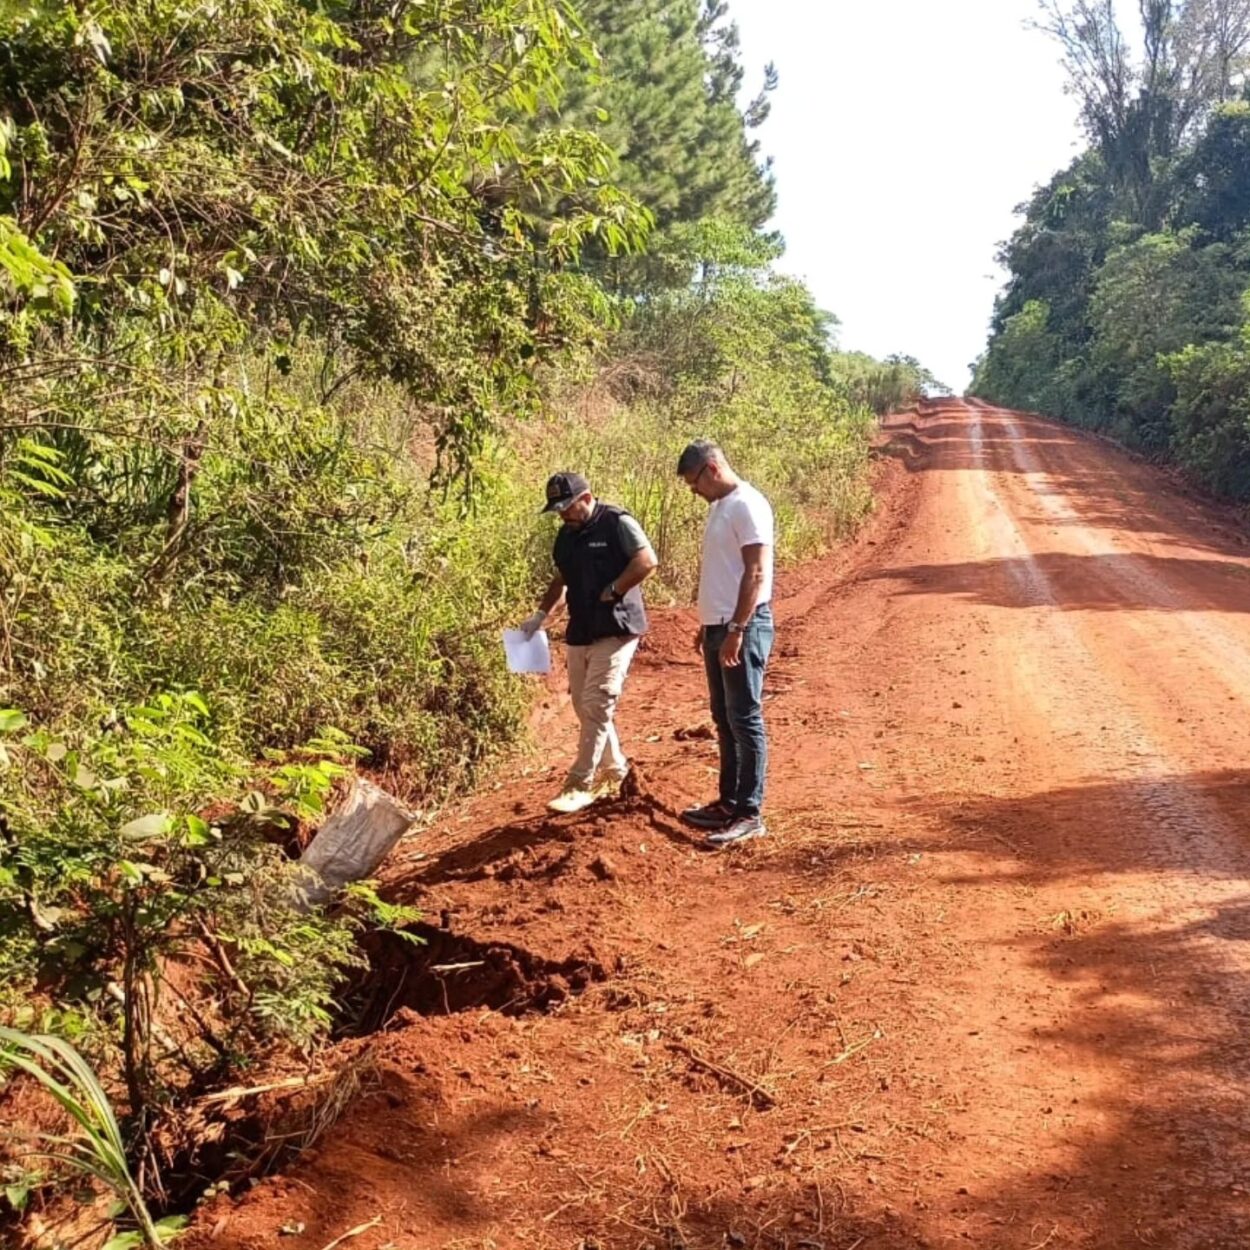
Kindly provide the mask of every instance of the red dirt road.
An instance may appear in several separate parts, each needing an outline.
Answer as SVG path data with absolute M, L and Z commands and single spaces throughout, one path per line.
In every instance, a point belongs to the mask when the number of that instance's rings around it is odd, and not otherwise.
M 1225 518 L 1114 449 L 1037 419 L 952 401 L 887 423 L 880 512 L 854 547 L 786 579 L 767 707 L 773 743 L 768 841 L 713 855 L 698 848 L 674 813 L 710 790 L 713 746 L 684 732 L 705 722 L 701 672 L 675 615 L 661 621 L 626 690 L 622 734 L 646 778 L 641 796 L 569 819 L 540 814 L 572 740 L 567 710 L 555 708 L 540 729 L 542 756 L 406 847 L 387 884 L 448 926 L 412 968 L 392 951 L 389 978 L 373 990 L 379 1082 L 288 1172 L 205 1208 L 192 1244 L 228 1250 L 281 1245 L 310 1250 L 375 1219 L 350 1250 L 521 1247 L 787 1247 L 793 1250 L 899 1250 L 903 1247 L 1241 1248 L 1250 1243 L 1250 740 L 1250 546 Z

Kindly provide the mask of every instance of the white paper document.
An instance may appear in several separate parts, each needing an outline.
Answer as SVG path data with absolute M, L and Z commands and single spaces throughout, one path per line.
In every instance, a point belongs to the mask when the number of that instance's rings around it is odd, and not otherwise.
M 538 630 L 528 639 L 522 630 L 503 630 L 503 638 L 509 670 L 516 673 L 527 673 L 546 674 L 550 672 L 551 662 L 549 643 L 546 631 Z

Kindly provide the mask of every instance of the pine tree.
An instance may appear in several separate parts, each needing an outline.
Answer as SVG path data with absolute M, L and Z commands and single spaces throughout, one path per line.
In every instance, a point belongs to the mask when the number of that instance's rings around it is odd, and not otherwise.
M 583 0 L 581 15 L 604 60 L 600 82 L 573 84 L 560 114 L 567 125 L 594 125 L 622 159 L 618 182 L 652 208 L 661 227 L 716 215 L 753 228 L 760 228 L 775 209 L 775 192 L 769 162 L 760 158 L 758 142 L 749 135 L 768 115 L 768 94 L 777 84 L 776 70 L 768 65 L 761 93 L 742 111 L 737 98 L 743 79 L 737 28 L 729 21 L 723 0 Z M 609 115 L 604 123 L 598 109 Z

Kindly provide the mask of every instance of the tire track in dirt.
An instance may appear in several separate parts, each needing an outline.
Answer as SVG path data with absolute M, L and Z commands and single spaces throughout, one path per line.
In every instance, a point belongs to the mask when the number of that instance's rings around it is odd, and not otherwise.
M 985 493 L 994 522 L 981 530 L 985 559 L 1007 559 L 1027 601 L 1043 609 L 1026 626 L 1034 635 L 1017 641 L 1014 662 L 1027 672 L 1026 681 L 1037 713 L 1045 724 L 1082 723 L 1089 711 L 1098 709 L 1097 751 L 1104 773 L 1135 781 L 1134 798 L 1151 820 L 1166 822 L 1168 835 L 1160 840 L 1161 867 L 1201 869 L 1231 862 L 1241 872 L 1247 867 L 1245 848 L 1235 829 L 1227 827 L 1217 806 L 1196 787 L 1169 781 L 1178 771 L 1171 749 L 1154 736 L 1133 704 L 1141 684 L 1118 681 L 1115 669 L 1099 652 L 1100 637 L 1089 637 L 1089 621 L 1060 610 L 1060 595 L 1042 567 L 1016 515 L 1019 506 L 1006 506 L 995 484 L 996 473 L 988 464 L 966 480 L 972 490 Z M 1048 515 L 1072 519 L 1077 515 L 1061 496 L 1041 489 L 1046 480 L 1015 422 L 1008 418 L 1000 423 L 1010 442 L 1009 453 L 1021 486 L 1040 502 Z M 1180 604 L 1179 596 L 1149 571 L 1130 564 L 1131 556 L 1115 565 L 1112 577 L 1137 595 L 1162 604 Z M 984 457 L 981 418 L 973 408 L 968 434 L 974 455 Z M 1236 662 L 1233 677 L 1250 662 L 1250 655 L 1217 634 L 1222 651 L 1231 652 Z M 1081 551 L 1100 555 L 1107 544 L 1089 541 L 1090 530 L 1075 530 Z M 1153 673 L 1152 696 L 1168 674 L 1162 669 Z M 1124 648 L 1124 630 L 1118 620 L 1114 647 Z M 1226 679 L 1211 665 L 1203 664 L 1212 680 Z M 1088 753 L 1080 758 L 1083 773 L 1088 771 Z M 1203 645 L 1215 631 L 1203 629 Z M 1145 634 L 1140 622 L 1131 623 L 1135 630 Z M 1179 631 L 1171 630 L 1172 647 Z
M 1057 1208 L 1053 1226 L 1059 1244 L 1235 1245 L 1247 1232 L 1245 1201 L 1234 1178 L 1244 1173 L 1245 994 L 1247 971 L 1245 794 L 1241 773 L 1212 777 L 1214 764 L 1244 760 L 1244 732 L 1224 739 L 1206 709 L 1225 706 L 1230 687 L 1245 695 L 1245 653 L 1213 625 L 1182 609 L 1188 602 L 1245 612 L 1245 596 L 1215 591 L 1197 554 L 1183 566 L 1199 587 L 1175 586 L 1136 554 L 1103 560 L 1107 550 L 1134 550 L 1142 540 L 1109 524 L 1098 533 L 1077 522 L 1057 531 L 1052 521 L 1080 522 L 1081 493 L 1062 484 L 1095 474 L 1113 453 L 1058 426 L 952 405 L 945 423 L 967 429 L 954 473 L 973 532 L 956 536 L 950 558 L 905 570 L 903 581 L 946 580 L 946 591 L 989 605 L 994 699 L 1010 708 L 1012 763 L 1008 785 L 972 796 L 973 824 L 1012 845 L 1017 864 L 1003 867 L 1002 880 L 1020 882 L 1071 937 L 1062 956 L 1034 938 L 1027 967 L 1008 965 L 996 982 L 997 1005 L 1049 999 L 1052 1074 L 1073 1077 L 1067 1125 L 999 1168 L 994 1185 L 1009 1192 L 1036 1195 L 1039 1163 L 1107 1227 L 1094 1237 L 1088 1221 Z M 1016 1122 L 1021 1137 L 1030 1118 L 1043 1122 L 1062 1092 L 1056 1080 L 1031 1075 L 1041 1100 L 993 1087 L 994 1114 Z M 1219 1208 L 1219 1216 L 1193 1229 L 1183 1199 Z M 976 946 L 1006 941 L 1007 926 L 991 918 Z M 1143 477 L 1141 467 L 1121 456 L 1113 471 L 1130 483 Z M 933 458 L 934 473 L 947 473 L 956 439 Z M 1007 1011 L 999 1041 L 1023 1030 Z M 1214 636 L 1232 656 L 1208 658 L 1207 643 Z M 984 877 L 985 864 L 968 868 L 970 882 Z

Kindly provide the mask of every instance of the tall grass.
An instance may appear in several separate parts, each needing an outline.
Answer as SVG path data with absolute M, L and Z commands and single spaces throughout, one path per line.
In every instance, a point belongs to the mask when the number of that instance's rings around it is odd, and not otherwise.
M 133 1244 L 156 1248 L 167 1245 L 185 1221 L 175 1218 L 155 1221 L 130 1170 L 122 1134 L 107 1095 L 91 1068 L 70 1044 L 56 1036 L 30 1034 L 0 1026 L 0 1073 L 17 1070 L 32 1079 L 53 1099 L 77 1129 L 69 1135 L 40 1132 L 41 1147 L 37 1155 L 95 1181 L 112 1191 L 128 1212 L 137 1229 L 113 1238 L 103 1250 L 124 1250 Z
M 789 429 L 768 423 L 759 411 L 748 421 L 732 410 L 674 421 L 672 412 L 656 405 L 613 409 L 592 428 L 583 424 L 561 426 L 541 449 L 550 467 L 574 467 L 586 474 L 597 494 L 627 507 L 641 522 L 660 558 L 659 585 L 674 599 L 689 599 L 697 583 L 699 552 L 706 507 L 675 474 L 681 448 L 695 438 L 710 437 L 721 443 L 736 471 L 763 491 L 773 506 L 777 522 L 777 554 L 784 564 L 817 556 L 852 531 L 872 505 L 867 470 L 871 414 L 864 410 L 813 419 L 804 430 Z

